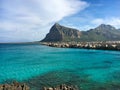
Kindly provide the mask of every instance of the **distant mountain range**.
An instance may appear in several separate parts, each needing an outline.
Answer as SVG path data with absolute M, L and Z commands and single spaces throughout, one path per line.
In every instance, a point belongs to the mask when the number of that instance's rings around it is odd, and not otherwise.
M 120 29 L 116 29 L 116 28 L 110 25 L 108 25 L 102 24 L 95 28 L 96 29 L 91 29 L 87 31 L 80 31 L 76 29 L 71 28 L 63 26 L 57 23 L 55 23 L 50 30 L 50 31 L 42 41 L 43 42 L 64 42 L 75 41 L 79 41 L 77 42 L 82 41 L 82 42 L 86 41 L 84 42 L 89 41 L 113 41 L 120 40 Z

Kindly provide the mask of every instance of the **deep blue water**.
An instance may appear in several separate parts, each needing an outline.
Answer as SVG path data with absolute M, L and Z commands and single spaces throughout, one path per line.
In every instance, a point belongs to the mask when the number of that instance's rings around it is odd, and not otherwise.
M 55 83 L 53 84 L 60 82 L 60 83 L 71 82 L 77 82 L 78 78 L 84 79 L 85 80 L 87 79 L 89 83 L 97 82 L 98 83 L 114 82 L 115 83 L 120 81 L 120 52 L 118 51 L 91 50 L 83 49 L 63 48 L 55 48 L 46 46 L 38 45 L 25 45 L 5 44 L 1 44 L 0 47 L 0 81 L 1 83 L 6 81 L 9 80 L 25 81 L 30 80 L 32 81 L 32 78 L 38 77 L 43 78 L 47 80 L 46 78 L 49 77 L 48 79 L 53 80 L 52 83 Z M 57 81 L 56 78 L 60 78 L 61 79 Z

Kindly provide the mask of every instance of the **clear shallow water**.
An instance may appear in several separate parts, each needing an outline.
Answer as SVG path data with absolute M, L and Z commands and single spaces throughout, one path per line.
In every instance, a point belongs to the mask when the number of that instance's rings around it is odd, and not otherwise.
M 118 51 L 112 51 L 94 50 L 80 49 L 60 48 L 55 48 L 46 46 L 38 45 L 15 45 L 5 44 L 1 44 L 0 47 L 0 82 L 3 83 L 3 82 L 11 80 L 24 81 L 32 85 L 39 84 L 39 86 L 46 85 L 55 85 L 63 83 L 82 85 L 83 85 L 83 87 L 87 84 L 88 86 L 92 84 L 100 83 L 111 83 L 118 84 L 120 80 L 120 52 Z M 83 89 L 86 90 L 88 89 Z

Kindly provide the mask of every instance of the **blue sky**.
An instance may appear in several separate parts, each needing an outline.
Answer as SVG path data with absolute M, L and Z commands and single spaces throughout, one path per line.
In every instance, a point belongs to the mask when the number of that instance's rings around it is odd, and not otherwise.
M 88 3 L 88 7 L 87 7 L 83 10 L 71 16 L 69 16 L 60 21 L 61 24 L 69 26 L 80 29 L 81 30 L 89 30 L 90 28 L 94 28 L 101 24 L 108 24 L 112 25 L 117 28 L 120 28 L 120 0 L 83 0 L 86 1 Z
M 56 22 L 61 23 L 59 24 L 75 28 L 81 30 L 90 30 L 88 29 L 94 28 L 101 24 L 108 24 L 112 25 L 117 28 L 120 28 L 120 0 L 11 0 L 0 0 L 0 42 L 19 42 L 34 41 L 38 41 L 44 38 L 47 33 L 48 33 L 51 26 Z

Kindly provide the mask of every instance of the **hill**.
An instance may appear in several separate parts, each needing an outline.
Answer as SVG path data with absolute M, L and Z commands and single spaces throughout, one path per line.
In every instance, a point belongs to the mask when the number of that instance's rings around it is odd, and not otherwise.
M 80 42 L 80 41 L 84 42 L 89 41 L 115 41 L 120 40 L 120 30 L 119 30 L 114 27 L 110 25 L 108 25 L 102 24 L 97 27 L 93 29 L 91 29 L 87 31 L 80 31 L 76 29 L 71 28 L 63 26 L 57 23 L 55 23 L 50 30 L 50 31 L 42 41 L 43 42 L 65 42 L 76 41 Z

